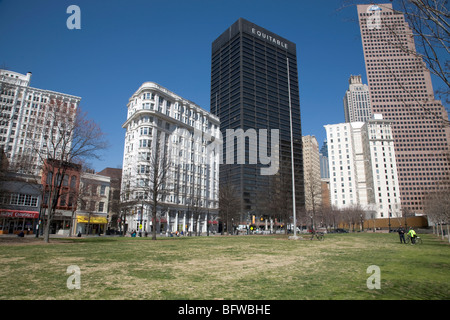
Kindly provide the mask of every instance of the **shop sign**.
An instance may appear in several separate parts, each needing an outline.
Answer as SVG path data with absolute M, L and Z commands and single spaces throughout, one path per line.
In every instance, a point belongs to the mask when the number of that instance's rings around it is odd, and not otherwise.
M 10 210 L 9 210 L 0 210 L 0 217 L 5 218 L 30 218 L 32 219 L 39 218 L 39 212 L 31 211 Z

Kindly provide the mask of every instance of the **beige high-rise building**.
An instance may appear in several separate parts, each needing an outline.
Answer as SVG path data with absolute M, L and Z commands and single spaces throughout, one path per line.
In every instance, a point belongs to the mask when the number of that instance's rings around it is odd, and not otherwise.
M 305 206 L 307 211 L 317 211 L 320 207 L 322 203 L 322 191 L 320 171 L 319 146 L 317 140 L 314 136 L 302 136 L 303 150 L 303 163 L 304 173 L 305 195 Z
M 345 122 L 364 122 L 368 120 L 372 117 L 372 111 L 370 99 L 369 89 L 367 85 L 362 83 L 361 75 L 352 75 L 349 79 L 349 87 L 343 99 L 345 119 Z
M 442 125 L 442 119 L 448 119 L 448 115 L 440 101 L 435 100 L 430 73 L 422 59 L 417 55 L 411 29 L 402 14 L 393 10 L 392 4 L 381 4 L 377 5 L 357 5 L 368 82 L 371 98 L 373 113 L 381 113 L 386 120 L 391 120 L 392 129 L 395 145 L 395 154 L 398 171 L 399 184 L 402 207 L 416 213 L 423 213 L 423 198 L 429 192 L 434 190 L 448 175 L 450 168 L 448 157 L 449 149 L 450 127 Z M 402 51 L 401 46 L 409 49 Z

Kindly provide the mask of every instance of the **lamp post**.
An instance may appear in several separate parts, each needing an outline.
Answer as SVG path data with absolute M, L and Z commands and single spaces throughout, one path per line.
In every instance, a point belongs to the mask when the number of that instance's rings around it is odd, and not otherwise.
M 142 199 L 141 206 L 140 218 L 139 229 L 139 237 L 142 237 L 142 230 L 143 214 L 144 206 L 144 202 Z
M 295 182 L 294 165 L 293 144 L 293 138 L 292 117 L 291 92 L 290 91 L 290 75 L 289 62 L 289 58 L 285 58 L 287 59 L 287 70 L 288 92 L 289 103 L 290 125 L 290 136 L 291 140 L 290 144 L 291 148 L 291 167 L 292 173 L 291 171 L 292 177 L 292 194 L 293 214 L 294 234 L 294 238 L 298 237 L 297 236 L 297 234 L 296 227 L 297 229 L 296 216 L 296 209 L 295 188 Z
M 391 224 L 390 219 L 391 215 L 391 211 L 389 209 L 388 214 L 388 219 L 389 233 L 391 232 Z
M 208 206 L 207 215 L 206 222 L 207 236 L 209 236 L 209 203 L 206 205 Z

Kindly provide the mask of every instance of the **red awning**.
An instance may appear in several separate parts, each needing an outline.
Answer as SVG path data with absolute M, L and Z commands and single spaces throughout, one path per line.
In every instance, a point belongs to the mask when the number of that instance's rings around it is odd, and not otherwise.
M 0 217 L 7 218 L 30 218 L 34 219 L 39 218 L 39 212 L 32 211 L 12 210 L 0 209 Z

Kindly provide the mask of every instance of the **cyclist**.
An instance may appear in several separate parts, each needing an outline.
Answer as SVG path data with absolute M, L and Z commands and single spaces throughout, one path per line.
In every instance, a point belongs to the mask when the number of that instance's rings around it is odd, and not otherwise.
M 415 244 L 416 233 L 412 227 L 410 227 L 410 229 L 408 233 L 409 237 L 410 235 L 411 240 L 411 244 Z

